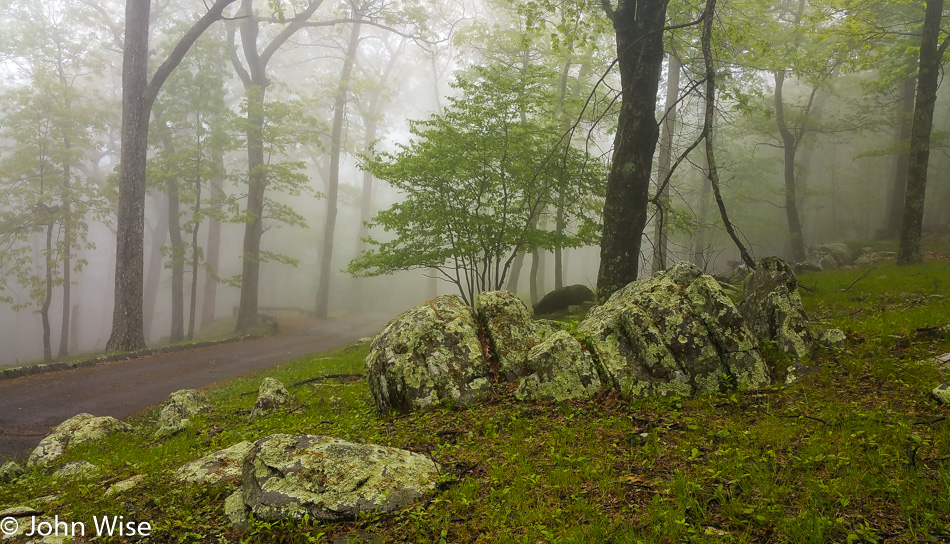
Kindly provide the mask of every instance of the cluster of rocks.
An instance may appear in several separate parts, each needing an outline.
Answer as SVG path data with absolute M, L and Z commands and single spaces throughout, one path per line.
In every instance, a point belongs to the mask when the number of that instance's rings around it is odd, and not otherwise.
M 875 251 L 870 247 L 866 247 L 855 250 L 851 249 L 848 244 L 833 242 L 814 245 L 810 248 L 805 261 L 796 264 L 794 268 L 797 272 L 808 271 L 820 271 L 831 270 L 851 265 L 860 266 L 866 266 L 889 261 L 893 262 L 896 257 L 896 253 L 887 251 Z
M 769 340 L 794 359 L 807 358 L 816 343 L 798 293 L 795 276 L 788 264 L 778 258 L 765 258 L 745 282 L 745 299 L 736 307 L 716 280 L 689 263 L 681 263 L 649 279 L 633 282 L 590 311 L 573 334 L 533 319 L 521 299 L 504 290 L 480 294 L 473 310 L 451 295 L 440 296 L 397 317 L 375 338 L 366 361 L 367 378 L 378 410 L 404 412 L 437 404 L 473 402 L 489 393 L 494 382 L 512 382 L 517 398 L 561 400 L 592 396 L 605 389 L 614 389 L 627 396 L 664 395 L 690 395 L 723 391 L 736 387 L 758 387 L 770 384 L 773 375 L 759 352 L 759 339 Z M 843 337 L 839 330 L 832 337 Z

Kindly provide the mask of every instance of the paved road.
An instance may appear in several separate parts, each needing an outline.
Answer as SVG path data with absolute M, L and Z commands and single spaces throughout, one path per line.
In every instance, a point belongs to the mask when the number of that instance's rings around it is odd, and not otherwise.
M 170 393 L 182 389 L 199 388 L 265 369 L 296 358 L 339 347 L 363 337 L 376 334 L 389 318 L 379 315 L 350 316 L 334 320 L 316 321 L 287 315 L 278 317 L 282 333 L 276 336 L 172 353 L 159 354 L 138 359 L 0 381 L 0 461 L 11 458 L 24 459 L 53 426 L 79 413 L 123 418 L 149 407 L 163 403 Z

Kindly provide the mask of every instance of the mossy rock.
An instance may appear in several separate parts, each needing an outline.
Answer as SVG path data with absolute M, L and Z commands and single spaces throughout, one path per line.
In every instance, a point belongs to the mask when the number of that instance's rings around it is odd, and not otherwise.
M 798 282 L 790 266 L 784 261 L 776 257 L 766 257 L 759 262 L 757 268 L 745 281 L 743 301 L 739 305 L 739 309 L 748 327 L 758 338 L 774 341 L 780 350 L 799 360 L 809 356 L 814 348 L 815 340 L 798 291 Z
M 556 331 L 531 350 L 528 356 L 528 366 L 532 373 L 521 380 L 514 394 L 519 400 L 538 399 L 560 401 L 577 398 L 589 398 L 601 391 L 602 385 L 600 377 L 591 357 L 580 343 L 565 331 Z
M 578 284 L 560 288 L 552 291 L 543 296 L 533 307 L 534 315 L 543 315 L 568 310 L 570 306 L 581 305 L 584 303 L 594 302 L 595 298 L 594 292 L 588 287 L 584 285 Z
M 392 410 L 403 412 L 448 402 L 461 404 L 473 402 L 490 392 L 490 368 L 484 353 L 474 312 L 455 295 L 443 295 L 403 313 L 391 321 L 374 340 L 366 360 L 366 377 L 377 408 L 381 412 Z
M 522 300 L 509 291 L 492 291 L 479 294 L 476 300 L 476 312 L 483 325 L 492 349 L 498 361 L 500 378 L 506 381 L 514 381 L 525 374 L 527 357 L 531 348 L 539 343 L 544 329 L 532 321 L 529 310 Z
M 224 482 L 239 480 L 242 474 L 244 460 L 252 447 L 252 442 L 243 441 L 226 448 L 215 452 L 179 468 L 175 473 L 175 479 L 186 483 L 209 484 L 215 485 Z
M 81 413 L 65 421 L 53 428 L 52 432 L 40 442 L 38 446 L 32 451 L 26 465 L 44 467 L 49 465 L 60 458 L 69 446 L 101 439 L 111 434 L 121 432 L 131 432 L 131 427 L 111 417 L 98 417 L 85 413 Z
M 255 418 L 263 415 L 269 411 L 286 405 L 294 398 L 279 380 L 270 377 L 266 377 L 259 388 L 257 399 L 251 413 L 251 417 Z
M 172 435 L 182 431 L 189 426 L 192 418 L 199 414 L 209 412 L 212 406 L 204 394 L 196 390 L 191 389 L 176 391 L 170 395 L 168 400 L 162 409 L 159 416 L 159 427 L 154 434 L 159 437 Z

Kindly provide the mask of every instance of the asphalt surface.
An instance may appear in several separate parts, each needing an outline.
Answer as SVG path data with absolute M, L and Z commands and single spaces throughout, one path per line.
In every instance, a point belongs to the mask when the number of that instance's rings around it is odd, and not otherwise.
M 25 459 L 52 427 L 79 413 L 124 418 L 167 400 L 170 393 L 183 389 L 197 389 L 269 368 L 300 357 L 340 347 L 364 337 L 376 334 L 389 319 L 381 315 L 362 315 L 319 321 L 288 315 L 278 315 L 281 335 L 171 353 L 158 354 L 137 359 L 0 381 L 0 461 L 12 458 Z

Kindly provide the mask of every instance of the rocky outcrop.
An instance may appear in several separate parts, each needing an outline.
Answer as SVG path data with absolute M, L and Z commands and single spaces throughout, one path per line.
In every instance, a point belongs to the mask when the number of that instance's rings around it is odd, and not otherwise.
M 716 392 L 737 386 L 756 387 L 770 383 L 769 373 L 757 349 L 757 343 L 746 328 L 738 311 L 721 289 L 717 281 L 689 263 L 680 263 L 650 279 L 633 282 L 614 294 L 607 302 L 595 308 L 578 327 L 578 332 L 586 337 L 589 346 L 611 386 L 628 396 L 669 395 L 688 395 Z
M 17 479 L 25 473 L 24 469 L 15 462 L 14 461 L 10 461 L 3 464 L 0 468 L 0 483 L 7 484 L 5 483 L 10 483 Z
M 211 406 L 204 394 L 195 390 L 181 390 L 171 394 L 168 400 L 159 415 L 159 428 L 155 431 L 155 436 L 167 436 L 179 433 L 191 424 L 191 419 L 199 414 L 210 411 Z
M 532 373 L 521 380 L 514 394 L 519 400 L 534 399 L 542 399 L 558 401 L 593 396 L 602 389 L 602 382 L 591 357 L 580 343 L 568 333 L 564 331 L 557 331 L 533 348 L 527 358 L 527 364 Z
M 243 503 L 257 518 L 267 520 L 308 518 L 325 521 L 352 520 L 362 512 L 389 512 L 420 500 L 434 490 L 440 473 L 439 467 L 427 457 L 404 450 L 369 444 L 358 444 L 328 437 L 311 435 L 297 436 L 278 434 L 259 440 L 248 455 L 244 465 L 242 488 Z M 238 510 L 233 503 L 231 510 Z
M 252 418 L 258 417 L 270 410 L 284 406 L 294 398 L 280 381 L 273 378 L 267 377 L 263 381 L 259 389 L 258 396 L 251 413 Z
M 498 362 L 500 377 L 506 381 L 514 381 L 525 374 L 528 351 L 540 341 L 542 327 L 533 322 L 527 307 L 519 297 L 507 291 L 492 291 L 479 294 L 476 303 L 476 310 Z
M 572 306 L 595 301 L 595 295 L 591 289 L 584 285 L 577 284 L 557 289 L 546 294 L 533 307 L 534 315 L 542 315 L 567 310 Z
M 392 320 L 374 340 L 366 360 L 367 380 L 378 410 L 382 412 L 393 410 L 400 412 L 448 402 L 466 403 L 474 401 L 490 391 L 490 371 L 479 336 L 474 312 L 456 296 L 444 295 L 409 310 Z
M 209 484 L 214 485 L 229 481 L 238 481 L 241 477 L 245 458 L 252 448 L 252 442 L 244 441 L 213 453 L 179 468 L 175 473 L 175 478 L 181 482 L 190 483 Z
M 83 413 L 72 417 L 55 427 L 50 434 L 41 441 L 28 458 L 27 465 L 45 467 L 57 460 L 63 455 L 69 446 L 101 439 L 111 434 L 119 432 L 131 432 L 130 426 L 111 417 L 97 417 Z
M 739 309 L 748 327 L 757 338 L 774 341 L 779 350 L 789 354 L 796 359 L 803 359 L 812 353 L 814 341 L 799 293 L 797 280 L 787 262 L 775 257 L 766 257 L 759 262 L 757 268 L 744 282 L 744 299 L 739 305 Z

